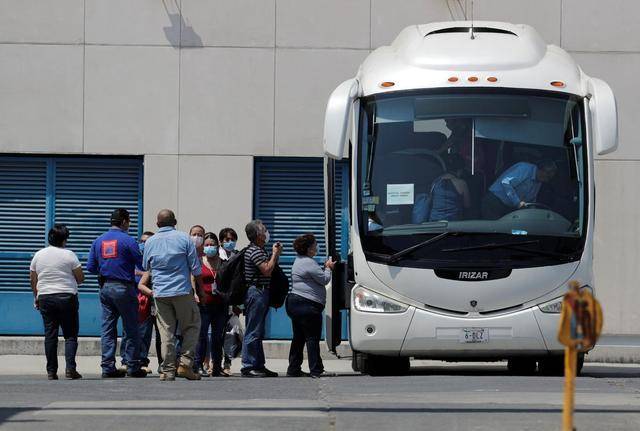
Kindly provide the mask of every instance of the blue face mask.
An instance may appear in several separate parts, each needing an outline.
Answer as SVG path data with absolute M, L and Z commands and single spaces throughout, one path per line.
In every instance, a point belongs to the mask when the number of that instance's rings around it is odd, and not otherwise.
M 236 244 L 236 242 L 234 241 L 223 242 L 223 248 L 227 251 L 231 251 L 235 250 Z
M 204 248 L 204 252 L 206 256 L 211 257 L 213 257 L 217 255 L 218 253 L 218 246 L 205 246 Z
M 142 254 L 144 251 L 145 244 L 144 242 L 140 242 L 141 243 L 138 243 L 139 250 Z

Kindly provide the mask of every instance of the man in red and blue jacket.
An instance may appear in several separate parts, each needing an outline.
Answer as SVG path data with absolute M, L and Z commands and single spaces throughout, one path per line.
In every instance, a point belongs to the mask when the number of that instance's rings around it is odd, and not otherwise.
M 130 215 L 126 209 L 115 209 L 111 216 L 111 229 L 99 237 L 92 244 L 87 264 L 87 270 L 91 273 L 98 275 L 100 286 L 100 299 L 102 307 L 101 341 L 102 351 L 102 378 L 122 377 L 126 374 L 131 377 L 146 377 L 146 372 L 141 370 L 140 355 L 140 338 L 138 326 L 138 311 L 137 286 L 135 282 L 135 266 L 141 266 L 142 258 L 137 241 L 127 234 L 130 224 Z M 117 321 L 122 316 L 124 330 L 128 339 L 122 341 L 126 345 L 124 356 L 127 367 L 127 372 L 116 369 Z

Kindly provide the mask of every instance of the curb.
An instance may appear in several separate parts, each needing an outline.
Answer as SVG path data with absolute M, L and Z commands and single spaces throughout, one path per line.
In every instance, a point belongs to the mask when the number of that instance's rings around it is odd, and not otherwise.
M 0 355 L 44 355 L 44 337 L 40 336 L 0 336 Z M 291 340 L 265 340 L 264 345 L 265 356 L 269 359 L 288 359 Z M 79 337 L 77 356 L 101 356 L 101 345 L 99 337 Z M 351 350 L 347 342 L 345 340 L 338 349 L 339 358 L 346 358 L 351 356 Z M 329 352 L 325 343 L 321 340 L 321 357 L 324 359 L 336 359 L 336 356 Z M 64 352 L 64 339 L 59 337 L 58 352 Z M 149 355 L 149 357 L 155 357 L 155 345 L 153 339 Z M 119 352 L 120 338 L 119 338 L 116 352 Z

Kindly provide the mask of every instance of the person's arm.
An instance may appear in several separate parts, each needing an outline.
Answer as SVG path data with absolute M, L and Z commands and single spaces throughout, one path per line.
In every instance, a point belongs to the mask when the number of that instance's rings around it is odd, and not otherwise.
M 92 274 L 98 274 L 98 259 L 96 255 L 96 241 L 94 241 L 91 246 L 91 247 L 86 267 L 88 272 Z
M 316 265 L 315 261 L 309 262 L 309 270 L 308 272 L 310 277 L 319 284 L 324 286 L 328 284 L 331 280 L 332 275 L 332 271 L 336 263 L 330 258 L 328 258 L 324 265 L 322 269 L 317 263 Z
M 516 208 L 522 206 L 523 202 L 514 188 L 531 176 L 529 170 L 525 165 L 519 163 L 511 168 L 506 172 L 503 175 L 500 181 L 501 186 L 505 196 L 512 206 Z
M 192 283 L 195 283 L 194 290 L 195 288 L 195 294 L 199 300 L 204 297 L 204 291 L 202 287 L 202 270 L 200 260 L 198 257 L 197 252 L 195 246 L 191 240 L 187 240 L 187 260 L 192 276 Z
M 144 295 L 148 297 L 152 297 L 153 293 L 152 288 L 151 290 L 149 286 L 150 284 L 150 273 L 148 272 L 143 272 L 143 273 L 140 280 L 138 284 L 138 290 Z
M 77 284 L 79 285 L 84 282 L 85 277 L 83 271 L 81 264 L 77 256 L 74 252 L 71 252 L 70 259 L 70 268 L 73 275 L 75 279 Z
M 30 270 L 30 283 L 31 287 L 34 297 L 34 308 L 39 311 L 39 305 L 37 296 L 38 292 L 37 288 L 38 278 L 37 274 L 34 270 Z
M 260 263 L 254 262 L 260 271 L 263 276 L 270 277 L 278 262 L 280 256 L 282 252 L 282 245 L 279 243 L 275 243 L 272 248 L 272 255 L 268 261 L 263 261 Z
M 464 180 L 457 178 L 453 178 L 452 182 L 458 194 L 462 195 L 464 208 L 469 208 L 471 205 L 470 194 L 469 189 L 467 184 Z
M 143 256 L 141 252 L 140 251 L 138 244 L 132 237 L 129 243 L 129 249 L 132 256 L 135 262 L 135 268 L 142 267 L 142 260 Z

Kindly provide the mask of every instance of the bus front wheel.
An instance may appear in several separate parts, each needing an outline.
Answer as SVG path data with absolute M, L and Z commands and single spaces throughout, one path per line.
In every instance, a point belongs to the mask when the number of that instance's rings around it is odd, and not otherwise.
M 410 362 L 409 357 L 396 357 L 373 355 L 354 351 L 352 359 L 352 370 L 373 376 L 384 376 L 403 375 L 408 373 L 410 368 Z

